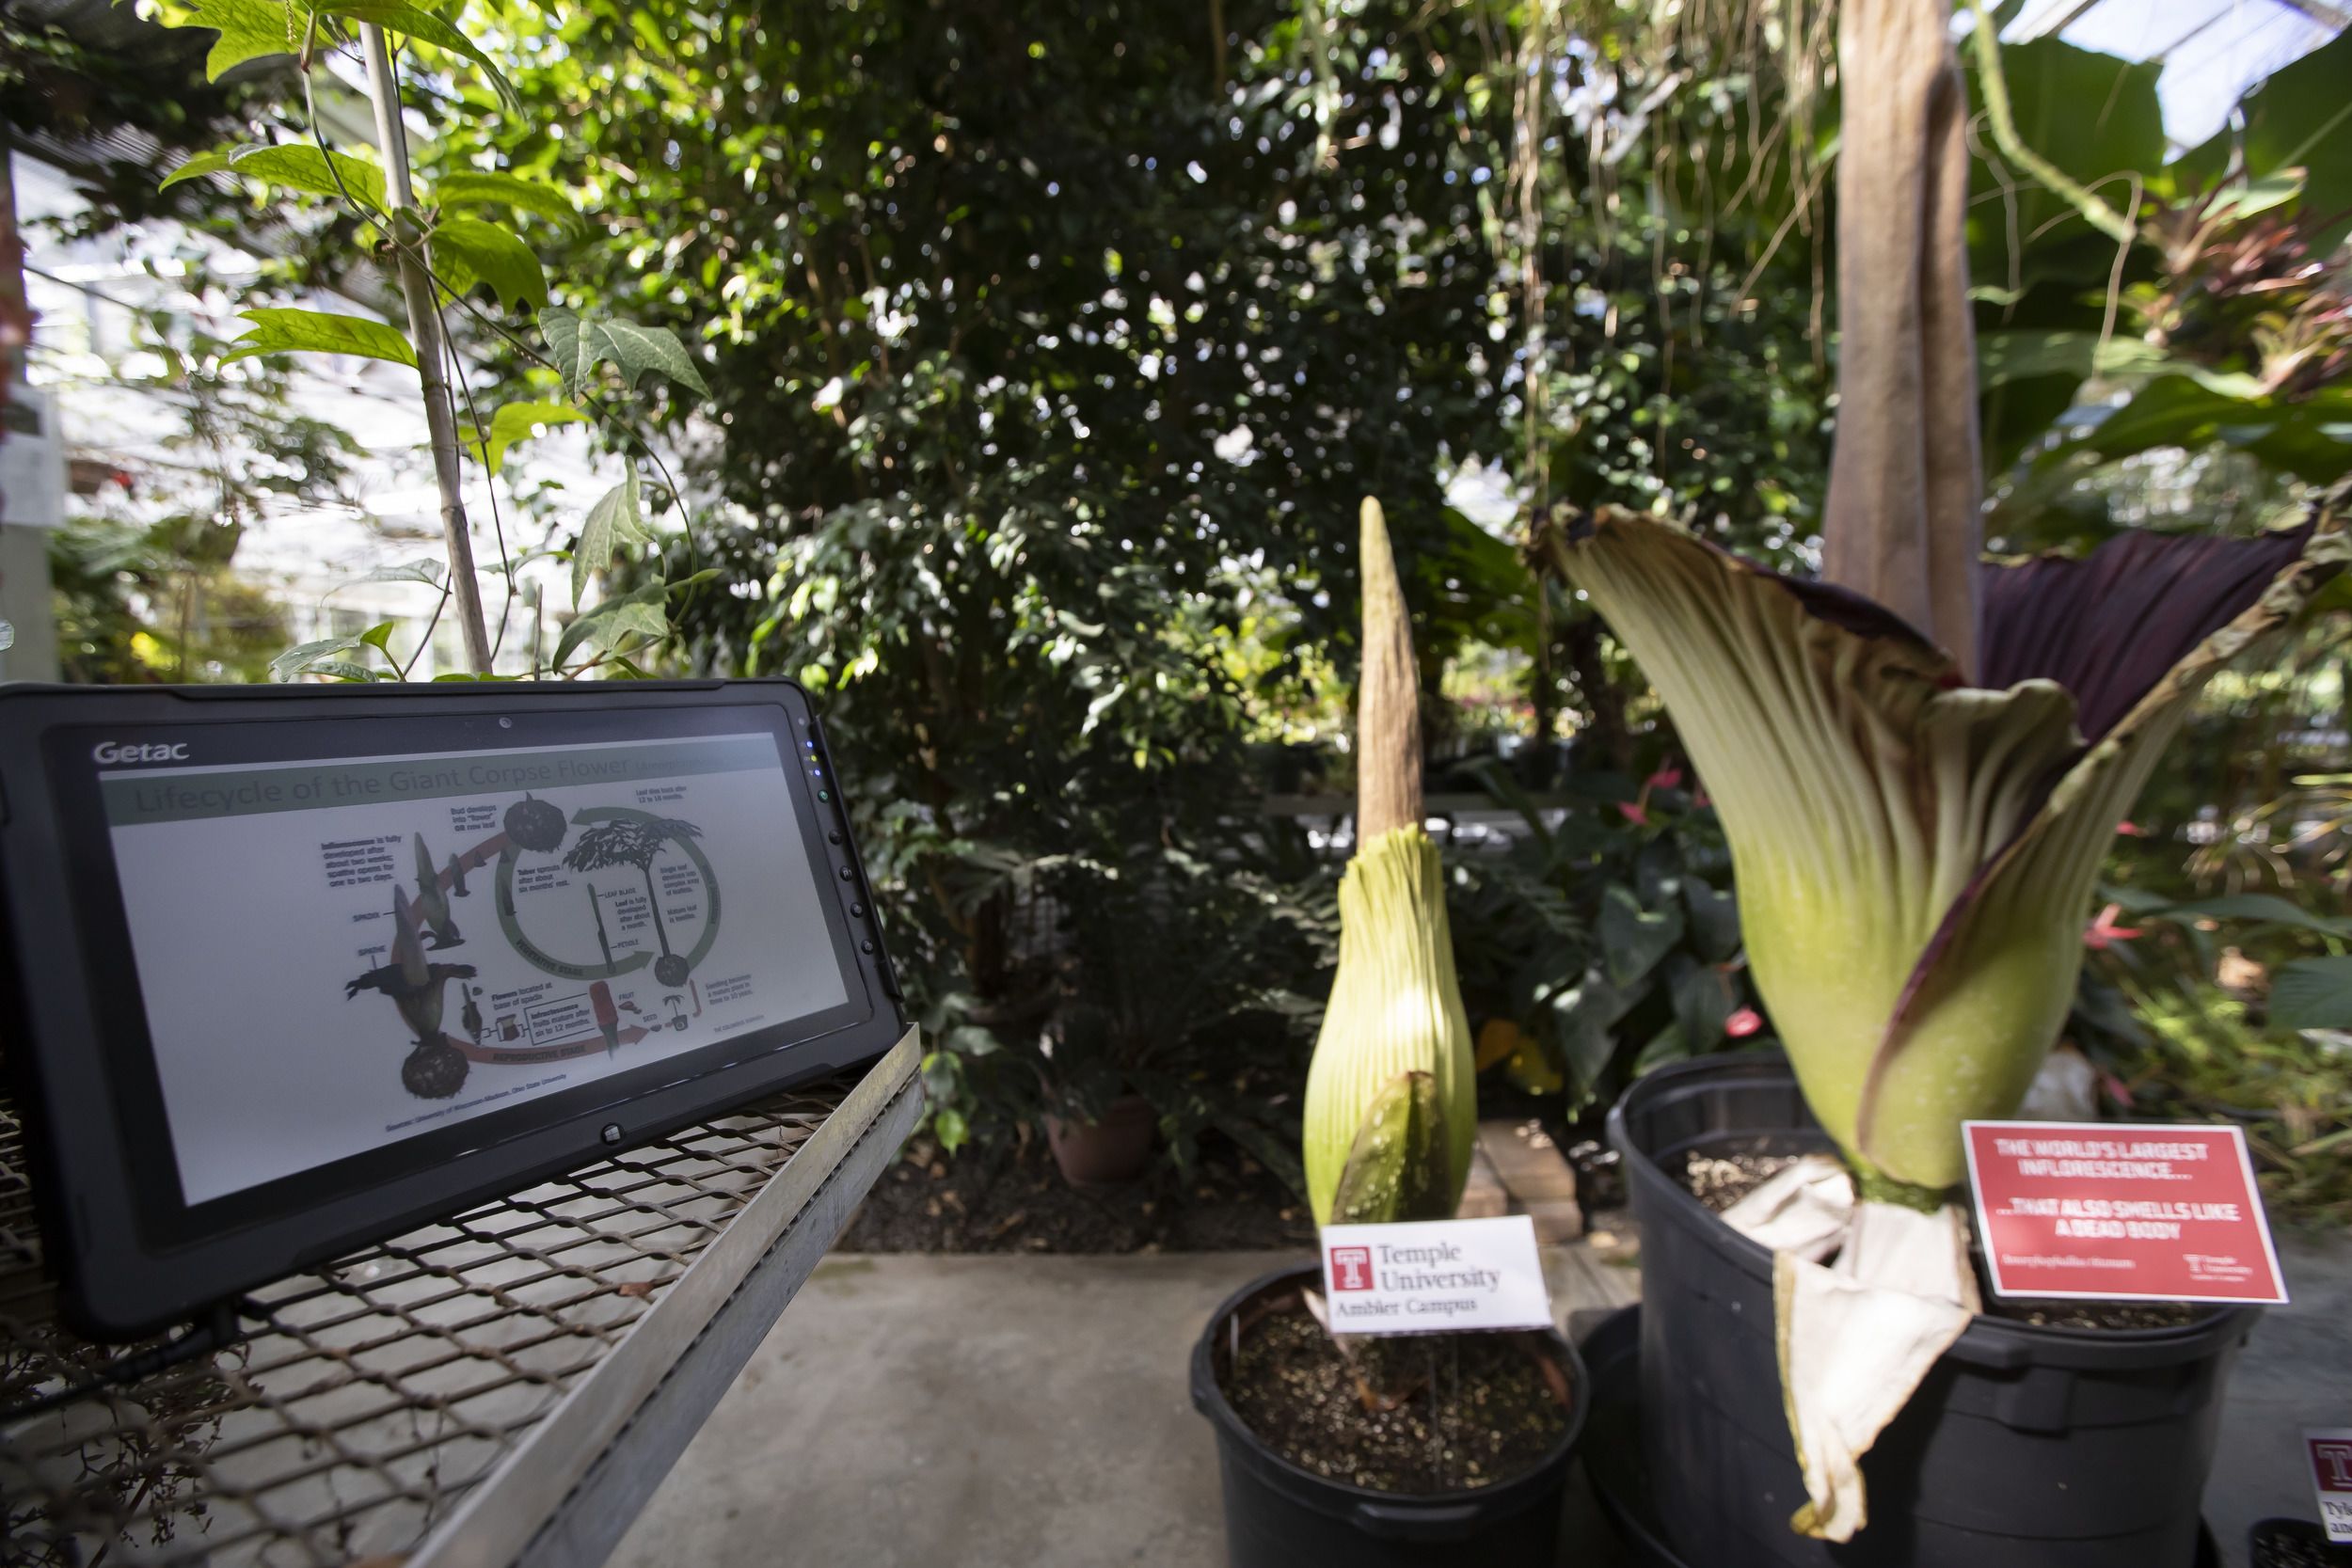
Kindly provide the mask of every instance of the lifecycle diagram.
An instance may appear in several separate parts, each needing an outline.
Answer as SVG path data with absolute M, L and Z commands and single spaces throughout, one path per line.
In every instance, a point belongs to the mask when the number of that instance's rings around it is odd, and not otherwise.
M 421 1100 L 447 1100 L 461 1092 L 474 1066 L 527 1066 L 622 1050 L 663 1032 L 684 1034 L 706 1001 L 695 973 L 717 941 L 722 911 L 719 880 L 692 822 L 628 806 L 589 806 L 567 816 L 553 802 L 528 795 L 509 804 L 491 831 L 467 847 L 437 857 L 422 832 L 412 833 L 413 881 L 394 880 L 390 912 L 394 929 L 384 962 L 345 982 L 345 1000 L 374 992 L 391 1003 L 412 1041 L 399 1072 L 404 1088 Z M 479 963 L 450 956 L 469 944 L 458 914 L 487 866 L 497 930 Z M 459 986 L 458 1034 L 446 1029 L 450 983 Z M 529 966 L 528 975 L 495 957 L 501 946 Z

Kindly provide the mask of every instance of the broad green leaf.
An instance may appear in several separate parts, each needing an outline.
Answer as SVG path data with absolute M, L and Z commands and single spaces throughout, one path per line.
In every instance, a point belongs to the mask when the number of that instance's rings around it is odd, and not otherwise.
M 447 569 L 441 560 L 428 557 L 405 563 L 380 566 L 329 589 L 324 598 L 347 588 L 365 583 L 408 581 L 438 587 Z
M 514 210 L 533 213 L 570 226 L 579 222 L 579 214 L 570 198 L 557 187 L 503 173 L 463 171 L 443 175 L 433 183 L 432 199 L 444 209 L 459 206 L 499 205 Z
M 640 542 L 648 537 L 643 518 L 641 481 L 633 466 L 622 483 L 609 491 L 592 506 L 585 518 L 572 562 L 572 584 L 575 605 L 580 601 L 591 574 L 609 564 L 615 550 L 624 543 Z
M 567 307 L 548 306 L 538 313 L 539 325 L 548 347 L 550 359 L 563 376 L 567 389 L 577 393 L 588 381 L 596 360 L 580 315 Z
M 359 635 L 360 642 L 389 655 L 389 641 L 396 627 L 396 622 L 385 621 L 373 626 Z
M 494 476 L 501 471 L 504 455 L 511 446 L 537 435 L 542 427 L 576 422 L 588 422 L 588 416 L 570 404 L 544 401 L 506 404 L 494 412 L 486 436 L 480 438 L 486 467 Z
M 2290 926 L 2328 935 L 2352 938 L 2352 918 L 2333 917 L 2308 911 L 2276 895 L 2246 894 L 2177 903 L 2162 903 L 2132 909 L 2134 915 L 2148 919 L 2240 921 Z
M 1724 1037 L 1724 1027 L 1737 1000 L 1728 977 L 1714 966 L 1698 962 L 1678 954 L 1668 964 L 1668 983 L 1676 1022 L 1685 1053 L 1710 1050 Z
M 175 168 L 159 182 L 158 190 L 167 189 L 181 182 L 206 175 L 227 171 L 235 153 L 247 150 L 246 145 L 240 144 L 194 154 Z
M 349 355 L 385 360 L 415 369 L 417 362 L 412 346 L 405 334 L 382 323 L 361 318 L 291 308 L 257 308 L 243 312 L 244 319 L 254 323 L 253 330 L 236 340 L 230 352 L 223 356 L 222 364 L 261 355 L 286 352 L 316 352 Z
M 229 152 L 225 172 L 337 199 L 346 199 L 346 192 L 380 212 L 386 203 L 384 173 L 373 165 L 344 153 L 333 153 L 332 161 L 314 145 L 283 145 L 236 149 Z M 185 166 L 173 176 L 175 180 L 185 176 Z
M 184 25 L 214 30 L 219 33 L 205 60 L 207 81 L 215 81 L 228 71 L 248 60 L 297 53 L 304 43 L 310 18 L 304 7 L 282 0 L 193 0 L 190 19 Z
M 304 673 L 317 673 L 317 667 L 345 655 L 356 653 L 367 646 L 361 635 L 350 635 L 306 642 L 286 650 L 271 660 L 269 670 L 272 679 L 281 684 Z
M 456 29 L 429 13 L 396 0 L 325 0 L 315 8 L 319 14 L 378 26 L 460 55 L 477 65 L 508 107 L 520 107 L 520 97 L 486 54 Z
M 2003 46 L 2002 71 L 2020 137 L 2030 148 L 2120 211 L 2128 205 L 2132 185 L 2121 176 L 2152 174 L 2164 161 L 2166 147 L 2156 87 L 2163 62 L 2132 63 L 2050 37 Z M 1969 188 L 1982 193 L 2014 186 L 2013 231 L 2010 202 L 1990 200 L 1972 207 L 1969 225 L 1970 277 L 1997 286 L 2010 281 L 2011 238 L 2022 247 L 2022 281 L 2030 286 L 2040 276 L 2092 285 L 2103 282 L 2114 261 L 2116 245 L 2091 229 L 2065 198 L 2013 170 L 2006 182 L 1981 155 L 1974 160 Z M 1967 79 L 1972 113 L 1983 113 L 1982 83 L 1973 69 Z M 1997 157 L 1989 136 L 1979 138 L 1980 153 Z
M 2298 959 L 2284 966 L 2273 978 L 2269 997 L 2269 1017 L 2273 1024 L 2289 1029 L 2352 1029 L 2352 955 Z
M 371 682 L 396 678 L 392 673 L 379 670 L 349 660 L 329 658 L 316 661 L 305 667 L 300 673 L 320 675 L 345 682 Z
M 2239 102 L 2244 130 L 2226 126 L 2206 143 L 2185 154 L 2173 166 L 2184 189 L 2196 189 L 2218 180 L 2231 166 L 2233 151 L 2242 151 L 2245 174 L 2258 182 L 2289 170 L 2299 170 L 2303 184 L 2299 212 L 2327 224 L 2313 238 L 2312 254 L 2323 255 L 2344 238 L 2352 224 L 2352 100 L 2344 86 L 2352 76 L 2352 32 L 2343 32 L 2328 43 L 2271 74 Z
M 1645 910 L 1630 889 L 1613 884 L 1605 893 L 1598 927 L 1609 979 L 1620 989 L 1634 986 L 1646 976 L 1683 936 L 1684 922 L 1679 905 L 1670 903 L 1658 910 Z
M 1699 957 L 1708 963 L 1727 963 L 1739 950 L 1740 940 L 1738 907 L 1735 893 L 1718 893 L 1701 878 L 1686 872 L 1681 879 L 1692 942 Z
M 657 580 L 625 594 L 603 600 L 567 625 L 559 640 L 553 662 L 561 667 L 576 648 L 592 641 L 596 647 L 615 647 L 624 636 L 633 631 L 651 642 L 668 635 L 669 627 L 663 605 L 668 586 Z
M 676 335 L 665 328 L 647 327 L 595 314 L 583 315 L 562 307 L 549 307 L 540 311 L 540 324 L 550 348 L 550 356 L 575 392 L 591 383 L 597 363 L 613 362 L 631 389 L 649 370 L 707 396 L 708 388 Z
M 2079 382 L 2093 373 L 2116 376 L 2149 371 L 2163 363 L 2163 353 L 2138 338 L 2111 335 L 2103 345 L 2096 332 L 2019 329 L 1987 331 L 1978 336 L 1979 385 L 1985 388 L 2047 375 L 2064 375 Z
M 446 280 L 453 293 L 463 294 L 476 283 L 486 284 L 504 305 L 544 306 L 548 299 L 542 268 L 535 255 L 517 236 L 496 225 L 476 217 L 445 217 L 432 230 L 431 244 L 436 271 Z
M 1616 1052 L 1617 1038 L 1615 1027 L 1640 998 L 1640 991 L 1629 995 L 1610 982 L 1598 965 L 1585 972 L 1577 984 L 1559 990 L 1544 1000 L 1546 1014 L 1543 1021 L 1548 1035 L 1580 1094 L 1591 1094 Z
M 633 388 L 643 373 L 650 370 L 707 396 L 709 389 L 675 333 L 665 328 L 648 327 L 626 321 L 605 319 L 597 323 L 604 338 L 604 354 L 622 369 L 626 383 Z

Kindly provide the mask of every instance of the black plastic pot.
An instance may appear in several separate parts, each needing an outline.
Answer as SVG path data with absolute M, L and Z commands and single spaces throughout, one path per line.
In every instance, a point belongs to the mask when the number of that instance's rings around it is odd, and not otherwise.
M 1806 1498 L 1784 1413 L 1774 1350 L 1771 1253 L 1724 1226 L 1678 1180 L 1689 1152 L 1804 1152 L 1830 1147 L 1780 1056 L 1739 1055 L 1700 1059 L 1656 1071 L 1635 1084 L 1610 1114 L 1610 1138 L 1621 1154 L 1642 1238 L 1641 1388 L 1643 1446 L 1654 1513 L 1686 1561 L 1763 1568 L 2187 1568 L 2197 1560 L 2201 1499 L 2215 1446 L 2226 1375 L 2257 1314 L 2250 1308 L 2225 1309 L 2176 1329 L 2114 1332 L 2045 1328 L 1980 1316 L 1943 1357 L 1864 1459 L 1869 1522 L 1850 1544 L 1836 1547 L 1792 1533 L 1787 1520 Z
M 1320 1281 L 1316 1268 L 1283 1269 L 1258 1279 L 1228 1298 L 1213 1315 L 1191 1357 L 1193 1404 L 1213 1423 L 1218 1444 L 1230 1562 L 1233 1568 L 1295 1568 L 1342 1562 L 1352 1568 L 1449 1568 L 1472 1562 L 1483 1568 L 1547 1568 L 1557 1557 L 1564 1482 L 1591 1402 L 1587 1376 L 1572 1346 L 1555 1331 L 1537 1337 L 1567 1371 L 1570 1394 L 1567 1424 L 1556 1445 L 1534 1468 L 1512 1480 L 1472 1492 L 1417 1497 L 1377 1491 L 1315 1475 L 1282 1458 L 1249 1431 L 1224 1397 L 1217 1376 L 1228 1354 L 1228 1323 L 1262 1298 Z

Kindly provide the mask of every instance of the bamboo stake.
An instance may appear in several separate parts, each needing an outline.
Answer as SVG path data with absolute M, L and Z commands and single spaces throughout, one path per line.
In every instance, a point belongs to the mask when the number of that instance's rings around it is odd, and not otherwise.
M 469 665 L 475 673 L 490 673 L 492 657 L 462 495 L 459 446 L 446 373 L 443 333 L 430 273 L 415 252 L 400 249 L 400 281 L 420 372 L 448 558 L 449 583 Z M 385 166 L 388 210 L 395 223 L 415 205 L 397 84 L 382 28 L 363 24 L 360 29 L 378 143 Z

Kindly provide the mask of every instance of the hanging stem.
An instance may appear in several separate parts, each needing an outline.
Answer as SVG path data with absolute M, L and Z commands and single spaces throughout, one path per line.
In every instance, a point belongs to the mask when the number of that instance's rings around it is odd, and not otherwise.
M 2122 245 L 2130 246 L 2137 236 L 2132 221 L 2024 143 L 2016 128 L 2001 64 L 1996 24 L 1981 0 L 1969 0 L 1974 18 L 1973 42 L 1989 125 L 1994 144 L 2006 157 L 2072 206 L 2087 221 Z
M 443 336 L 431 275 L 414 245 L 396 245 L 403 293 L 421 378 L 456 615 L 465 639 L 469 664 L 475 673 L 489 673 L 492 658 L 462 495 L 459 448 L 446 374 Z M 379 144 L 385 166 L 387 204 L 394 230 L 415 205 L 397 85 L 383 30 L 374 24 L 362 24 L 360 30 Z

